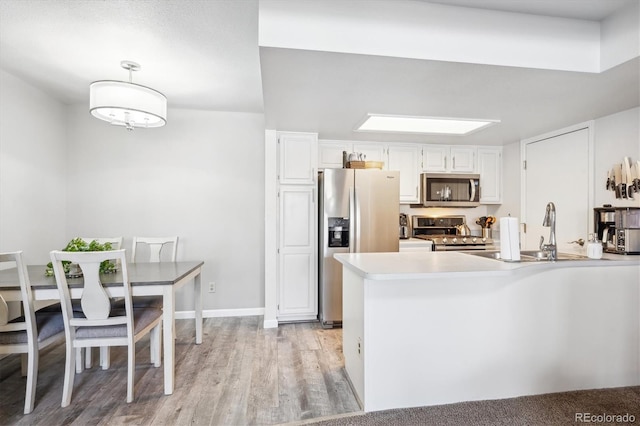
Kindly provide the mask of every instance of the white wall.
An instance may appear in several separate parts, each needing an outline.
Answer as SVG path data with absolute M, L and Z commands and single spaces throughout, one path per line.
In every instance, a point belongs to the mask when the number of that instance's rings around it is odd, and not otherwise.
M 0 69 L 0 251 L 23 250 L 26 263 L 48 263 L 50 250 L 59 247 L 65 236 L 66 162 L 66 107 L 47 94 Z
M 180 235 L 178 260 L 205 260 L 202 278 L 204 309 L 264 308 L 264 120 L 262 114 L 217 112 L 195 110 L 169 109 L 167 126 L 157 129 L 128 131 L 123 128 L 111 126 L 90 116 L 85 104 L 69 108 L 67 233 L 58 245 L 75 236 L 125 236 L 124 248 L 131 249 L 131 236 Z M 177 310 L 193 309 L 192 286 L 188 286 L 178 295 Z M 213 294 L 207 293 L 209 281 L 216 281 L 217 291 Z
M 595 152 L 595 192 L 594 197 L 595 207 L 599 207 L 606 203 L 615 206 L 640 206 L 640 194 L 635 194 L 635 200 L 616 199 L 613 191 L 607 191 L 605 187 L 607 172 L 613 165 L 622 163 L 625 156 L 630 157 L 632 161 L 640 161 L 640 106 L 619 113 L 596 119 L 594 124 Z
M 607 172 L 615 164 L 620 164 L 625 156 L 629 156 L 632 161 L 640 160 L 640 106 L 601 118 L 594 119 L 594 153 L 595 157 L 594 172 L 595 180 L 592 184 L 595 186 L 594 203 L 593 207 L 599 207 L 606 203 L 615 206 L 640 206 L 640 194 L 636 195 L 635 200 L 628 200 L 616 199 L 614 193 L 605 189 Z M 521 197 L 520 188 L 521 175 L 520 150 L 520 142 L 503 146 L 503 203 L 494 211 L 489 207 L 488 212 L 498 217 L 510 215 L 521 217 L 520 206 Z M 494 238 L 500 233 L 498 228 L 494 234 Z

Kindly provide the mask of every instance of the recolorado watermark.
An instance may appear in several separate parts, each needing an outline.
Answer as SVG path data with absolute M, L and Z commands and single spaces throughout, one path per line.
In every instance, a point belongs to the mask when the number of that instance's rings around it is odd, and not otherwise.
M 623 424 L 625 423 L 634 424 L 636 420 L 636 416 L 632 414 L 628 413 L 620 414 L 615 414 L 601 413 L 597 414 L 584 412 L 580 413 L 576 412 L 574 420 L 577 423 L 619 423 Z

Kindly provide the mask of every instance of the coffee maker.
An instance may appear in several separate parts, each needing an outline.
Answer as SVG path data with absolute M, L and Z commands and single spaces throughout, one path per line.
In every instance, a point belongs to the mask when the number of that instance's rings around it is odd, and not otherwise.
M 610 252 L 615 246 L 615 208 L 608 205 L 606 205 L 600 208 L 594 208 L 594 232 L 599 240 L 602 241 L 603 249 Z
M 604 251 L 611 253 L 622 254 L 640 254 L 640 208 L 636 207 L 619 207 L 613 208 L 608 206 L 594 209 L 594 229 L 597 234 L 599 239 L 603 240 Z
M 410 238 L 410 231 L 408 222 L 408 218 L 407 214 L 401 213 L 400 212 L 399 219 L 399 238 L 402 239 L 406 239 Z

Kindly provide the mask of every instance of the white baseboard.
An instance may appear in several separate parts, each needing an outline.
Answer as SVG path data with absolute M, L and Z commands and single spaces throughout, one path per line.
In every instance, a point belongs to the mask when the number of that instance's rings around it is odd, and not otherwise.
M 276 319 L 272 320 L 264 320 L 263 324 L 263 328 L 267 329 L 268 328 L 277 328 L 278 326 L 278 320 Z
M 207 310 L 203 310 L 203 318 L 224 317 L 256 316 L 264 315 L 264 308 L 243 308 L 241 309 L 229 309 Z M 191 310 L 189 311 L 176 311 L 175 318 L 178 319 L 191 319 L 195 318 L 195 311 Z M 275 326 L 277 328 L 277 321 Z

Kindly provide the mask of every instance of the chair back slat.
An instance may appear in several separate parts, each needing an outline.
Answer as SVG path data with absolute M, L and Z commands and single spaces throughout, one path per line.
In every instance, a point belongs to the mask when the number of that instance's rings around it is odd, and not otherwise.
M 132 262 L 140 261 L 140 253 L 137 246 L 140 244 L 144 244 L 148 247 L 149 257 L 146 261 L 154 263 L 158 263 L 161 262 L 162 254 L 163 250 L 167 245 L 172 244 L 171 251 L 168 260 L 172 262 L 176 261 L 177 256 L 178 236 L 160 237 L 135 237 L 134 235 L 132 246 Z
M 83 289 L 81 299 L 81 308 L 86 319 L 93 321 L 92 326 L 102 325 L 106 326 L 115 325 L 109 316 L 111 312 L 111 299 L 100 279 L 100 263 L 106 260 L 116 260 L 121 262 L 122 286 L 124 287 L 126 316 L 121 317 L 126 319 L 127 328 L 132 328 L 131 312 L 132 306 L 130 284 L 128 280 L 124 249 L 99 252 L 75 252 L 51 251 L 51 257 L 57 285 L 61 295 L 61 303 L 63 310 L 63 315 L 67 316 L 65 323 L 75 322 L 79 326 L 82 321 L 74 317 L 67 278 L 64 273 L 62 261 L 69 261 L 73 264 L 79 265 L 83 273 Z M 72 335 L 75 331 L 67 330 Z
M 97 320 L 105 319 L 109 317 L 111 306 L 110 299 L 100 281 L 99 275 L 100 261 L 95 262 L 82 262 L 78 264 L 83 272 L 84 282 L 84 288 L 82 293 L 81 304 L 83 312 L 88 319 Z

